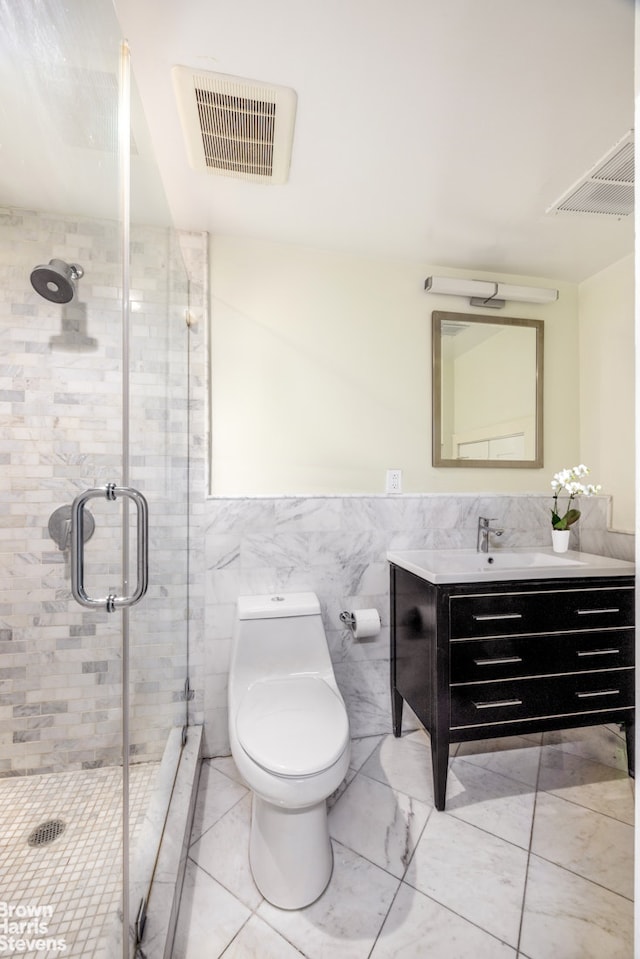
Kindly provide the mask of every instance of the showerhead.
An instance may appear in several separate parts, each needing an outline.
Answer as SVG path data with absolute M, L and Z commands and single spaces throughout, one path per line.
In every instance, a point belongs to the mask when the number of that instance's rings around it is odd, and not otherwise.
M 73 299 L 75 288 L 74 281 L 84 276 L 84 270 L 80 265 L 70 264 L 58 259 L 52 259 L 48 265 L 40 265 L 35 267 L 30 275 L 31 284 L 36 291 L 47 300 L 56 303 L 68 303 Z

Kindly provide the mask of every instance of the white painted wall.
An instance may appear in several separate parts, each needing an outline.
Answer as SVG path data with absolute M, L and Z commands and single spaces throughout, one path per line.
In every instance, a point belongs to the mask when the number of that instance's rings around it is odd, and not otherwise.
M 591 481 L 601 484 L 604 492 L 612 495 L 612 528 L 633 533 L 635 510 L 635 414 L 634 307 L 634 256 L 630 255 L 582 283 L 579 288 L 580 423 L 580 457 L 592 468 Z
M 404 492 L 467 491 L 523 492 L 548 490 L 553 472 L 579 461 L 579 380 L 577 286 L 562 283 L 558 302 L 547 306 L 509 304 L 507 315 L 545 320 L 545 467 L 541 470 L 432 468 L 431 458 L 431 313 L 435 310 L 496 314 L 471 308 L 464 298 L 426 295 L 423 279 L 438 268 L 410 261 L 375 260 L 246 239 L 216 236 L 211 243 L 211 273 L 212 493 L 221 496 L 238 495 L 383 493 L 387 467 L 402 468 Z M 546 279 L 517 276 L 494 276 L 515 283 L 557 286 Z M 463 271 L 445 271 L 450 275 L 471 276 Z

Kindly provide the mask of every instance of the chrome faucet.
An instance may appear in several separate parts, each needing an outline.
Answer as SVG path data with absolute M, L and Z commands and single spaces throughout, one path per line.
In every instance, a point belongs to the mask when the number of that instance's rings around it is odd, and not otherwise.
M 495 518 L 488 518 L 480 516 L 478 520 L 477 543 L 477 552 L 488 554 L 490 545 L 490 534 L 493 533 L 497 536 L 501 536 L 504 531 L 500 528 L 495 528 L 490 526 L 491 522 L 495 521 Z

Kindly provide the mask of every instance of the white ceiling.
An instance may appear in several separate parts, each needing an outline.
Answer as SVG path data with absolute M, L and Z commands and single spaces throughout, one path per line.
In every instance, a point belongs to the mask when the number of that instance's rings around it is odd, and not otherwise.
M 579 281 L 633 251 L 633 218 L 549 216 L 544 211 L 633 127 L 634 0 L 263 0 L 114 0 L 121 28 L 130 45 L 135 78 L 149 129 L 134 125 L 137 152 L 132 160 L 135 179 L 149 190 L 155 179 L 147 160 L 154 154 L 174 222 L 179 228 L 257 237 L 367 255 L 415 259 L 427 265 Z M 290 177 L 285 186 L 263 185 L 192 170 L 189 166 L 170 73 L 176 63 L 294 88 L 298 101 Z M 66 181 L 77 206 L 83 191 L 100 201 L 89 177 L 43 177 L 41 145 L 27 149 L 28 115 L 17 95 L 27 95 L 27 85 L 16 86 L 19 28 L 13 20 L 3 34 L 16 40 L 13 60 L 5 55 L 3 107 L 0 111 L 1 190 L 4 202 L 50 209 L 54 200 L 38 192 L 59 193 Z M 76 55 L 97 70 L 93 42 L 106 34 L 98 14 L 101 0 L 65 0 L 68 30 L 56 23 L 59 61 Z M 82 18 L 91 40 L 73 44 L 72 26 Z M 4 4 L 3 21 L 19 8 Z M 25 20 L 20 29 L 33 34 L 32 22 Z
M 169 203 L 177 227 L 229 234 L 242 234 L 363 254 L 418 259 L 428 264 L 580 281 L 633 250 L 633 218 L 550 216 L 544 211 L 633 127 L 634 0 L 260 0 L 114 0 L 120 22 L 131 47 L 133 65 Z M 285 186 L 257 184 L 190 170 L 169 72 L 176 63 L 295 88 L 298 104 L 290 178 Z

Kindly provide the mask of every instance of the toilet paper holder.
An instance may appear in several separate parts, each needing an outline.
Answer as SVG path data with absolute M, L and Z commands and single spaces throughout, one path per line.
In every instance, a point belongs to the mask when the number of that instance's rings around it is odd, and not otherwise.
M 377 609 L 363 609 L 351 611 L 342 611 L 339 615 L 341 622 L 350 629 L 354 639 L 358 640 L 371 639 L 379 634 L 381 627 L 380 617 Z

